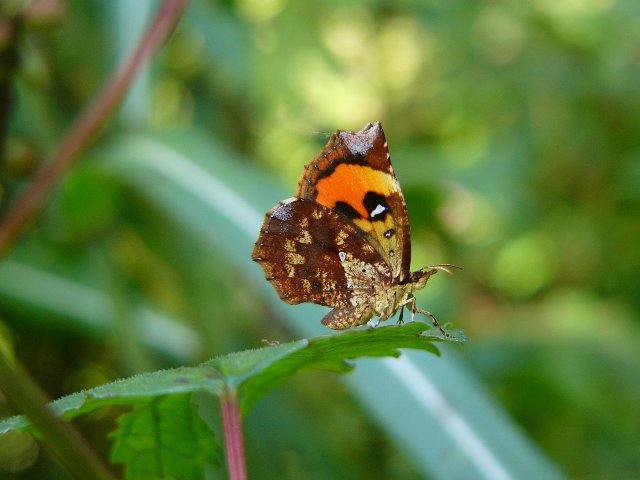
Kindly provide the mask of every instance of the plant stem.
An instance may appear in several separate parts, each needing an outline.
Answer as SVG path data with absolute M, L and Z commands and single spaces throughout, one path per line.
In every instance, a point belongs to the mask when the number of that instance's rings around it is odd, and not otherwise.
M 247 480 L 247 474 L 242 427 L 237 394 L 236 390 L 228 389 L 220 398 L 224 433 L 225 451 L 226 455 L 228 472 L 230 480 Z
M 168 37 L 179 20 L 188 0 L 166 0 L 160 8 L 152 22 L 132 54 L 119 69 L 114 72 L 98 95 L 87 107 L 73 124 L 54 152 L 48 165 L 44 167 L 10 208 L 0 228 L 0 259 L 6 254 L 23 230 L 33 221 L 52 192 L 68 170 L 73 166 L 79 155 L 94 139 L 121 101 L 133 80 L 151 55 L 156 52 Z
M 17 364 L 11 365 L 4 353 L 0 352 L 0 384 L 2 391 L 14 406 L 27 416 L 45 439 L 47 447 L 54 455 L 76 479 L 116 480 L 114 476 L 107 469 L 74 428 L 69 424 L 64 424 L 56 419 L 53 414 L 46 405 L 47 399 L 44 393 L 40 389 Z

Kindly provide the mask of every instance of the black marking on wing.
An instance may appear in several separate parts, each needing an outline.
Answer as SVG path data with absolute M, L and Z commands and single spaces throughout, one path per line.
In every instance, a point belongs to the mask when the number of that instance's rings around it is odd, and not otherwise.
M 365 196 L 363 203 L 369 215 L 369 220 L 379 220 L 384 221 L 386 214 L 390 212 L 390 209 L 387 203 L 385 196 L 379 194 L 375 192 L 369 191 Z
M 341 201 L 337 201 L 334 208 L 345 216 L 351 220 L 361 217 L 360 213 L 348 203 Z

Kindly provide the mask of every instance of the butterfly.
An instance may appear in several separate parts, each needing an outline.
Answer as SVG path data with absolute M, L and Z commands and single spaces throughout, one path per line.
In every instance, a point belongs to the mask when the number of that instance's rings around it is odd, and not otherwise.
M 414 319 L 416 312 L 428 316 L 443 334 L 447 335 L 431 312 L 417 308 L 414 292 L 425 287 L 429 279 L 439 271 L 451 272 L 450 268 L 461 268 L 451 264 L 436 264 L 410 273 L 410 228 L 405 200 L 391 164 L 387 142 L 380 121 L 357 132 L 339 131 L 332 135 L 324 149 L 305 168 L 299 181 L 297 195 L 279 203 L 267 213 L 252 253 L 252 259 L 261 265 L 266 277 L 284 302 L 294 304 L 310 302 L 331 307 L 331 311 L 322 319 L 322 323 L 331 329 L 344 329 L 365 324 L 377 316 L 379 322 L 389 319 L 400 309 L 400 324 L 406 306 Z

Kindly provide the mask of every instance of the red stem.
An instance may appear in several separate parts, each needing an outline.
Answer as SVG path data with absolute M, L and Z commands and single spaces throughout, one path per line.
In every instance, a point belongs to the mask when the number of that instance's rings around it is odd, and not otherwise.
M 226 390 L 228 391 L 220 397 L 224 431 L 225 451 L 226 455 L 228 472 L 230 480 L 247 480 L 247 475 L 244 447 L 243 434 L 237 394 L 236 390 Z
M 13 204 L 9 210 L 0 228 L 0 258 L 6 254 L 21 233 L 36 216 L 51 193 L 63 176 L 74 164 L 78 156 L 96 136 L 101 128 L 120 103 L 132 81 L 151 55 L 164 43 L 179 20 L 188 0 L 166 0 L 159 10 L 147 31 L 138 44 L 134 52 L 125 62 L 109 79 L 99 95 L 91 103 L 76 120 L 53 154 L 50 163 L 35 176 L 33 181 Z

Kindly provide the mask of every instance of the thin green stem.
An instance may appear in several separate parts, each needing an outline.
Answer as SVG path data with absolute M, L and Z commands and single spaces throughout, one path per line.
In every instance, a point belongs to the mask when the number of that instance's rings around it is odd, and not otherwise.
M 109 79 L 103 89 L 76 120 L 58 146 L 47 165 L 37 174 L 32 182 L 10 208 L 0 228 L 0 259 L 6 254 L 22 232 L 36 217 L 56 186 L 75 163 L 79 155 L 95 138 L 110 116 L 115 111 L 137 74 L 152 55 L 156 52 L 169 36 L 180 18 L 188 0 L 166 0 L 161 7 L 133 53 Z
M 0 352 L 0 384 L 3 392 L 14 406 L 26 415 L 44 438 L 49 449 L 54 455 L 75 478 L 82 479 L 112 480 L 116 478 L 107 469 L 74 428 L 69 424 L 58 421 L 46 405 L 47 401 L 46 396 L 19 365 L 10 363 L 4 354 Z
M 228 389 L 220 398 L 224 433 L 225 450 L 228 472 L 230 480 L 247 480 L 247 474 L 242 426 L 237 391 Z

